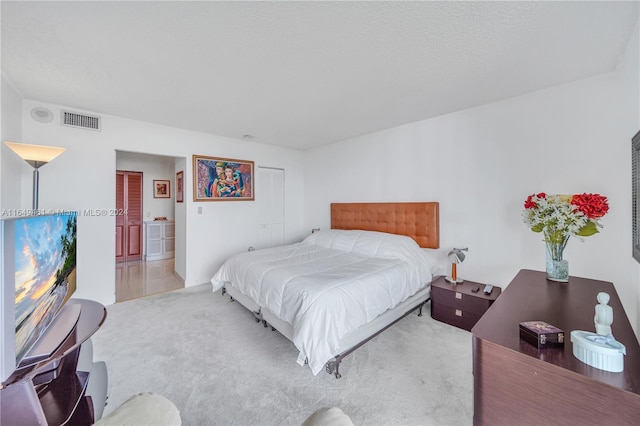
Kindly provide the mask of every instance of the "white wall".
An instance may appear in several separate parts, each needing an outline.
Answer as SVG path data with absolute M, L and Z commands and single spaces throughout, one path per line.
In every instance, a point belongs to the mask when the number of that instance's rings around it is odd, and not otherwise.
M 184 176 L 183 183 L 183 202 L 177 203 L 176 202 L 174 210 L 175 216 L 175 248 L 174 271 L 180 276 L 183 281 L 186 275 L 186 254 L 187 228 L 186 224 L 187 216 L 186 187 L 189 180 L 184 173 L 186 169 L 187 160 L 184 158 L 176 158 L 174 166 L 174 177 L 177 172 L 182 171 Z
M 269 146 L 258 143 L 231 139 L 104 115 L 101 132 L 72 128 L 60 125 L 60 106 L 25 100 L 22 106 L 23 123 L 22 142 L 66 147 L 66 152 L 41 170 L 40 205 L 41 209 L 113 209 L 115 205 L 115 188 L 116 150 L 187 158 L 183 165 L 185 180 L 185 200 L 179 214 L 185 217 L 185 238 L 177 241 L 179 250 L 182 244 L 187 255 L 183 265 L 176 265 L 177 270 L 184 268 L 185 285 L 190 286 L 207 282 L 229 254 L 245 250 L 256 243 L 258 218 L 255 202 L 245 201 L 223 202 L 193 202 L 191 156 L 195 154 L 252 160 L 258 165 L 283 168 L 287 171 L 285 210 L 286 214 L 285 238 L 287 242 L 297 241 L 303 236 L 302 225 L 302 155 L 299 151 Z M 115 288 L 114 235 L 115 219 L 111 216 L 80 215 L 78 219 L 78 289 L 75 297 L 93 299 L 105 304 L 113 303 Z M 54 120 L 46 125 L 32 121 L 28 112 L 35 106 L 46 106 L 54 112 Z M 12 208 L 27 208 L 31 205 L 29 191 L 23 191 L 20 205 L 5 206 Z M 21 181 L 30 183 L 30 172 L 25 162 Z M 260 181 L 256 180 L 256 192 L 260 190 Z M 197 207 L 202 207 L 202 214 L 197 213 Z M 4 167 L 1 174 L 6 178 Z
M 544 270 L 545 248 L 540 234 L 533 233 L 521 220 L 525 197 L 533 192 L 562 193 L 594 192 L 609 196 L 610 212 L 603 220 L 604 231 L 583 241 L 572 239 L 566 251 L 571 274 L 613 282 L 637 334 L 640 329 L 637 300 L 639 296 L 638 265 L 631 257 L 631 198 L 630 139 L 640 127 L 637 111 L 629 103 L 638 103 L 637 89 L 629 99 L 630 82 L 627 77 L 632 73 L 637 88 L 638 63 L 626 60 L 625 65 L 632 69 L 613 73 L 379 132 L 305 152 L 305 229 L 329 227 L 329 203 L 334 202 L 400 201 L 440 201 L 441 247 L 469 246 L 467 260 L 458 268 L 462 278 L 506 286 L 521 268 Z
M 255 160 L 257 166 L 286 168 L 286 243 L 298 240 L 314 227 L 329 227 L 329 203 L 337 201 L 399 201 L 440 200 L 442 247 L 469 245 L 470 254 L 460 269 L 461 276 L 505 286 L 520 268 L 543 269 L 544 249 L 540 236 L 529 231 L 519 218 L 525 196 L 534 192 L 601 192 L 609 197 L 612 211 L 604 219 L 605 231 L 584 241 L 572 240 L 566 252 L 572 274 L 613 281 L 637 332 L 640 328 L 640 267 L 630 257 L 631 232 L 629 146 L 631 137 L 640 127 L 637 26 L 620 71 L 594 78 L 345 141 L 303 153 L 104 115 L 103 132 L 92 132 L 59 126 L 59 106 L 24 100 L 2 77 L 2 138 L 31 143 L 64 146 L 68 151 L 41 170 L 41 207 L 67 209 L 114 208 L 115 150 L 131 151 L 187 158 L 180 168 L 185 171 L 185 203 L 176 208 L 176 217 L 184 216 L 184 241 L 176 240 L 177 248 L 189 253 L 183 264 L 175 263 L 188 286 L 206 282 L 228 254 L 256 244 L 257 213 L 253 202 L 193 203 L 191 154 L 196 154 Z M 79 217 L 78 296 L 109 303 L 114 301 L 113 217 Z M 2 146 L 0 153 L 2 163 L 0 207 L 4 208 L 30 208 L 31 168 Z M 30 120 L 29 111 L 35 106 L 47 106 L 55 112 L 53 123 L 43 124 Z
M 22 100 L 22 96 L 6 78 L 2 73 L 0 80 L 1 80 L 0 93 L 0 166 L 2 173 L 0 173 L 0 208 L 4 209 L 8 206 L 13 206 L 19 201 L 22 187 L 22 180 L 16 178 L 20 173 L 22 166 L 16 159 L 20 158 L 2 142 L 9 141 L 20 142 L 22 138 L 22 111 L 21 106 Z M 24 166 L 29 166 L 25 162 Z M 11 216 L 10 213 L 5 216 Z
M 628 104 L 631 111 L 635 111 L 635 115 L 638 123 L 640 123 L 640 44 L 640 10 L 636 23 L 636 27 L 626 52 L 625 59 L 622 70 L 626 84 L 629 88 L 627 95 Z M 636 330 L 640 330 L 640 291 L 638 291 L 636 301 L 638 316 L 637 320 L 638 324 Z M 638 283 L 640 283 L 640 265 L 638 265 Z M 636 127 L 640 131 L 640 124 Z

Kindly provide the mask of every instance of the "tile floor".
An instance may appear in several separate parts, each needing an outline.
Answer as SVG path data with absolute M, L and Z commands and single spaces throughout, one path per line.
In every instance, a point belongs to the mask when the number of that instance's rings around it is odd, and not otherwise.
M 184 283 L 174 273 L 174 259 L 167 259 L 147 262 L 143 261 L 134 261 L 130 262 L 116 263 L 116 302 L 120 302 L 154 294 L 177 289 L 184 288 Z

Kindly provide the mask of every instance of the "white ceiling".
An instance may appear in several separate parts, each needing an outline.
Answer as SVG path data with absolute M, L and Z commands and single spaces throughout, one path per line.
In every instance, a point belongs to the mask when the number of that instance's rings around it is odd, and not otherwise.
M 26 99 L 65 105 L 69 107 L 236 138 L 246 134 L 255 135 L 255 141 L 303 149 L 337 141 L 615 70 L 621 61 L 638 17 L 639 2 L 176 2 L 1 2 L 2 71 Z

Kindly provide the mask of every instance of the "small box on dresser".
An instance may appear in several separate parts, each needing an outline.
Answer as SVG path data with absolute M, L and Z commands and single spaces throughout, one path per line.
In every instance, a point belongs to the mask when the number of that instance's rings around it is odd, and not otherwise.
M 542 321 L 528 321 L 519 323 L 520 338 L 524 340 L 539 349 L 550 347 L 558 346 L 562 347 L 564 344 L 564 331 L 554 326 Z
M 439 277 L 431 283 L 431 314 L 432 318 L 469 331 L 489 308 L 502 292 L 500 287 L 494 286 L 490 294 L 483 293 L 486 285 L 468 280 L 458 284 L 449 283 L 444 277 Z

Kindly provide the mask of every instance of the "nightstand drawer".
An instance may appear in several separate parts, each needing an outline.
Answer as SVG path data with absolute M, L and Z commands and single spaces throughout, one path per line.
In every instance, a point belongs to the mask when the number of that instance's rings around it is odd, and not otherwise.
M 487 297 L 482 293 L 484 285 L 479 284 L 476 286 L 481 288 L 477 293 L 471 295 L 468 290 L 460 285 L 449 288 L 443 288 L 432 286 L 431 293 L 432 300 L 437 304 L 443 305 L 470 313 L 474 313 L 480 316 L 488 309 L 495 299 Z
M 478 283 L 466 280 L 462 283 L 456 284 L 449 283 L 444 277 L 438 277 L 431 284 L 431 312 L 432 318 L 436 319 L 469 331 L 488 309 L 501 293 L 501 287 L 494 287 L 490 294 L 484 294 L 485 284 Z
M 473 326 L 474 326 L 481 316 L 477 314 L 463 311 L 463 310 L 433 302 L 432 299 L 431 310 L 432 318 L 463 329 L 470 331 Z

